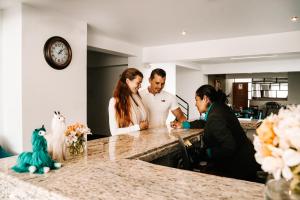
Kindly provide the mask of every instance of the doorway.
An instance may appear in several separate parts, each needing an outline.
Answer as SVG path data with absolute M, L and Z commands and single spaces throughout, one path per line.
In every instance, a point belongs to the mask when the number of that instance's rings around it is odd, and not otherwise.
M 118 80 L 120 75 L 128 66 L 128 57 L 124 56 L 110 54 L 96 51 L 88 50 L 87 55 L 87 122 L 90 129 L 93 135 L 89 136 L 89 139 L 92 139 L 110 136 L 109 123 L 108 107 L 109 101 L 112 96 L 114 88 Z
M 244 109 L 248 107 L 248 83 L 242 83 L 236 82 L 234 83 L 233 84 L 233 108 L 237 110 L 240 109 Z

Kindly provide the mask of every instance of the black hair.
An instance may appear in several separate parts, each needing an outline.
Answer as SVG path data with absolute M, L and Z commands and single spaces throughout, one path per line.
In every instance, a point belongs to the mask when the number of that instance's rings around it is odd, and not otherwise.
M 206 84 L 208 85 L 203 85 L 197 89 L 196 94 L 196 96 L 200 97 L 202 100 L 205 94 L 210 100 L 213 104 L 213 102 L 228 103 L 227 97 L 225 93 L 220 90 L 216 91 L 216 90 L 213 86 Z
M 150 78 L 152 80 L 154 78 L 155 74 L 162 77 L 162 78 L 166 77 L 166 73 L 163 69 L 159 68 L 154 69 L 151 73 Z

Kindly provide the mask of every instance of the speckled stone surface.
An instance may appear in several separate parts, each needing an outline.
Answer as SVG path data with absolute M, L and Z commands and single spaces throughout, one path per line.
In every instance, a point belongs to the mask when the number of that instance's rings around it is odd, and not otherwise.
M 254 119 L 250 120 L 246 119 L 248 120 L 240 120 L 242 119 L 239 120 L 241 125 L 243 128 L 243 129 L 247 130 L 252 129 L 250 130 L 254 130 L 256 129 L 258 120 Z
M 16 157 L 12 157 L 0 160 L 0 199 L 113 199 L 252 199 L 263 199 L 263 185 L 254 183 L 204 174 L 165 167 L 148 163 L 141 160 L 150 160 L 159 156 L 164 152 L 173 151 L 176 147 L 178 135 L 186 138 L 195 139 L 202 130 L 184 130 L 154 129 L 125 135 L 117 136 L 95 140 L 88 143 L 88 151 L 87 155 L 74 158 L 66 161 L 61 169 L 52 171 L 45 175 L 27 174 L 18 174 L 10 170 L 11 166 L 15 165 Z

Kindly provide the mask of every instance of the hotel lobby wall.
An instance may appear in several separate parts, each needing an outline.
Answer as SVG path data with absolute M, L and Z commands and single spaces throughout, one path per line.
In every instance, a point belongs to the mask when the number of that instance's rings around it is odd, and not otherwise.
M 3 72 L 2 65 L 2 14 L 3 12 L 0 8 L 0 130 L 2 130 L 3 124 L 3 120 L 4 120 L 2 112 L 3 110 L 2 96 L 3 94 L 2 95 L 3 88 L 2 83 L 3 85 L 2 80 L 3 79 L 2 76 Z M 0 145 L 2 144 L 1 139 L 1 135 L 0 138 Z
M 23 139 L 22 132 L 22 66 L 21 53 L 22 44 L 21 46 L 22 28 L 22 8 L 20 4 L 15 6 L 2 10 L 2 26 L 0 38 L 1 42 L 0 49 L 0 110 L 0 144 L 6 149 L 15 152 L 20 152 L 23 146 L 22 139 Z
M 86 81 L 87 73 L 86 61 L 87 55 L 87 26 L 86 22 L 73 20 L 68 18 L 62 14 L 50 12 L 42 10 L 37 10 L 28 6 L 23 6 L 23 41 L 22 45 L 23 51 L 23 67 L 22 77 L 23 93 L 23 121 L 24 149 L 28 149 L 31 147 L 30 142 L 30 136 L 33 128 L 41 126 L 43 122 L 50 132 L 50 123 L 54 110 L 59 110 L 67 117 L 67 123 L 79 122 L 86 123 L 87 110 L 86 109 L 87 79 Z M 70 43 L 72 50 L 72 60 L 69 66 L 63 70 L 55 70 L 48 65 L 45 61 L 42 50 L 45 42 L 48 38 L 57 35 L 63 37 Z M 36 32 L 32 30 L 40 30 Z
M 176 93 L 186 101 L 189 103 L 189 119 L 193 120 L 194 119 L 198 119 L 199 117 L 199 113 L 195 105 L 195 93 L 198 88 L 199 87 L 204 84 L 208 84 L 208 77 L 205 75 L 199 70 L 191 69 L 183 67 L 177 66 L 176 69 Z
M 260 61 L 236 62 L 228 63 L 214 64 L 210 64 L 202 65 L 201 68 L 204 74 L 233 74 L 254 73 L 273 73 L 284 72 L 282 73 L 291 72 L 295 72 L 300 71 L 300 58 L 297 58 L 293 59 L 272 60 L 264 61 Z
M 2 76 L 9 77 L 4 80 L 4 89 L 9 96 L 2 97 L 2 105 L 7 111 L 3 117 L 4 123 L 0 134 L 9 150 L 15 153 L 31 149 L 31 142 L 30 144 L 32 130 L 44 124 L 48 132 L 50 132 L 50 123 L 54 110 L 60 110 L 67 118 L 67 123 L 79 122 L 86 123 L 86 77 L 87 71 L 86 67 L 87 37 L 87 23 L 67 18 L 65 15 L 47 10 L 39 10 L 24 4 L 19 4 L 20 10 L 13 17 L 20 16 L 19 23 L 14 23 L 14 27 L 21 30 L 16 38 L 15 33 L 9 37 L 17 45 L 9 52 L 3 52 L 2 56 L 9 59 L 4 53 L 13 55 L 9 62 L 4 63 L 3 68 L 5 70 Z M 69 43 L 72 49 L 73 58 L 69 66 L 63 70 L 56 70 L 52 68 L 46 63 L 43 53 L 43 47 L 47 39 L 53 36 L 60 36 L 66 39 Z M 2 23 L 9 23 L 6 19 Z M 7 27 L 3 27 L 5 31 L 8 31 Z

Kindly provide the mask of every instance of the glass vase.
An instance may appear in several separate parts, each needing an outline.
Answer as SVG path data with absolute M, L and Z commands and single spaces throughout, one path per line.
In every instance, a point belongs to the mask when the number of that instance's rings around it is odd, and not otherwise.
M 88 137 L 84 136 L 81 138 L 77 138 L 79 139 L 75 142 L 70 143 L 72 144 L 67 145 L 66 150 L 66 158 L 67 160 L 80 156 L 85 155 L 87 151 L 87 138 Z
M 297 192 L 290 189 L 290 185 L 291 181 L 287 181 L 284 179 L 276 180 L 274 179 L 270 179 L 266 184 L 264 194 L 264 198 L 267 200 L 300 200 L 300 194 Z

